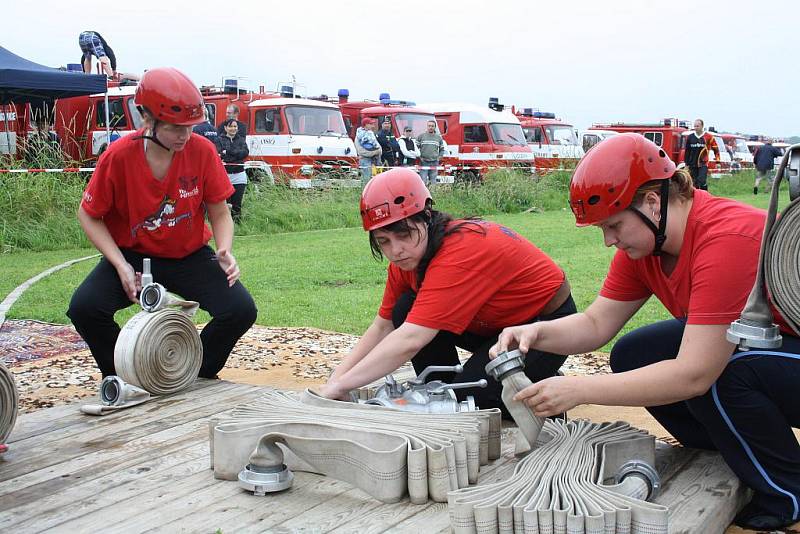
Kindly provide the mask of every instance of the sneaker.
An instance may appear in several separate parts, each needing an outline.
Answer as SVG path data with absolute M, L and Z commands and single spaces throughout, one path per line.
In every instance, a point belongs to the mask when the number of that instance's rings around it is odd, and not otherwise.
M 790 519 L 772 515 L 768 512 L 758 508 L 749 502 L 734 518 L 734 524 L 742 528 L 763 532 L 773 531 L 785 527 L 792 525 L 797 521 Z

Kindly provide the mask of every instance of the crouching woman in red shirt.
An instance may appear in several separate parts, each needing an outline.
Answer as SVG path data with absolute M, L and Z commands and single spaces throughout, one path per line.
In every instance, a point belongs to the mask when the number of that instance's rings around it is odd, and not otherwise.
M 430 365 L 457 365 L 459 361 L 456 347 L 473 352 L 461 374 L 433 372 L 428 379 L 450 382 L 470 382 L 486 377 L 484 368 L 488 361 L 488 351 L 504 327 L 539 320 L 547 320 L 567 315 L 576 311 L 564 273 L 550 258 L 527 240 L 506 227 L 478 219 L 453 220 L 449 215 L 432 209 L 432 198 L 421 178 L 412 169 L 398 168 L 377 175 L 365 187 L 361 200 L 361 213 L 364 230 L 368 230 L 371 249 L 377 260 L 385 256 L 390 261 L 382 305 L 372 324 L 322 388 L 322 394 L 330 398 L 346 398 L 350 390 L 363 386 L 392 372 L 410 360 L 417 374 Z M 566 357 L 552 354 L 534 354 L 528 361 L 526 372 L 533 381 L 555 375 Z M 490 379 L 489 387 L 455 390 L 460 400 L 471 394 L 480 408 L 504 407 L 500 397 L 501 389 L 496 381 Z
M 199 304 L 213 317 L 201 333 L 203 358 L 199 376 L 211 379 L 222 369 L 235 343 L 255 321 L 257 310 L 251 297 L 239 280 L 239 267 L 232 253 L 233 223 L 226 202 L 233 189 L 213 144 L 192 131 L 192 126 L 204 121 L 202 96 L 189 78 L 175 68 L 155 68 L 145 73 L 133 98 L 142 115 L 145 128 L 113 143 L 101 157 L 83 196 L 78 215 L 83 231 L 104 257 L 73 294 L 67 314 L 86 343 L 104 376 L 115 374 L 114 347 L 121 330 L 114 320 L 114 313 L 135 303 L 140 289 L 143 258 L 151 258 L 152 277 L 167 289 Z M 216 245 L 216 253 L 207 245 L 212 235 L 205 222 L 206 213 L 211 224 Z
M 530 386 L 518 394 L 538 415 L 548 416 L 584 403 L 645 407 L 684 446 L 719 451 L 736 475 L 755 492 L 752 501 L 735 517 L 736 525 L 757 530 L 774 530 L 800 520 L 800 447 L 790 427 L 800 427 L 800 403 L 796 397 L 800 379 L 800 341 L 777 315 L 784 335 L 780 350 L 739 352 L 726 338 L 727 328 L 742 312 L 756 276 L 766 212 L 728 199 L 718 198 L 692 187 L 691 176 L 684 170 L 678 170 L 662 149 L 638 134 L 623 134 L 603 141 L 581 160 L 570 183 L 570 201 L 578 226 L 594 225 L 602 230 L 606 246 L 615 246 L 617 250 L 599 296 L 585 311 L 566 318 L 505 329 L 491 354 L 518 346 L 522 352 L 539 351 L 572 354 L 595 350 L 610 341 L 653 294 L 675 318 L 632 330 L 616 342 L 610 356 L 611 375 L 554 377 Z

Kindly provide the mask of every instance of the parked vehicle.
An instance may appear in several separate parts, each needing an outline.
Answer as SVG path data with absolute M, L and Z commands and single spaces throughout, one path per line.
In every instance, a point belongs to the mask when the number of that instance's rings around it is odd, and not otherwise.
M 457 180 L 478 181 L 483 179 L 488 171 L 497 167 L 511 167 L 520 169 L 528 173 L 533 173 L 534 155 L 526 140 L 519 120 L 511 110 L 507 110 L 494 98 L 490 98 L 488 109 L 465 103 L 440 103 L 420 104 L 418 107 L 435 115 L 439 131 L 447 145 L 447 153 L 442 163 L 452 168 Z
M 674 162 L 679 163 L 682 161 L 682 150 L 683 146 L 681 137 L 684 132 L 690 131 L 688 121 L 681 121 L 677 119 L 667 118 L 660 122 L 654 123 L 620 123 L 594 124 L 591 129 L 594 130 L 608 130 L 623 133 L 629 132 L 638 133 L 642 135 L 664 149 L 667 154 Z
M 526 140 L 534 155 L 536 172 L 563 169 L 573 169 L 585 152 L 579 142 L 573 126 L 557 119 L 554 113 L 549 112 L 535 111 L 531 108 L 525 108 L 520 111 L 513 111 L 520 121 Z
M 720 134 L 732 158 L 732 171 L 737 167 L 744 169 L 753 167 L 753 156 L 748 147 L 746 139 L 743 135 L 724 133 Z
M 597 144 L 603 140 L 618 134 L 617 132 L 610 130 L 604 130 L 589 129 L 578 132 L 582 150 L 586 153 Z

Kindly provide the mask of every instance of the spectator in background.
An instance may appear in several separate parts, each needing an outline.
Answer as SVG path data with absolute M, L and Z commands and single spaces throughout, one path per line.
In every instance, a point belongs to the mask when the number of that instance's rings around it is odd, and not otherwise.
M 219 135 L 217 131 L 211 123 L 209 117 L 208 109 L 204 107 L 204 122 L 201 123 L 194 126 L 192 131 L 209 139 L 210 141 L 215 142 L 215 140 Z
M 248 181 L 243 163 L 249 154 L 249 150 L 245 141 L 245 137 L 238 134 L 238 121 L 232 118 L 224 120 L 222 126 L 226 134 L 217 136 L 214 142 L 221 158 L 225 165 L 225 169 L 234 188 L 234 192 L 227 200 L 231 207 L 232 218 L 235 223 L 240 222 L 242 202 Z
M 226 119 L 232 119 L 236 121 L 238 129 L 237 130 L 237 136 L 245 138 L 247 134 L 248 128 L 247 124 L 238 120 L 240 111 L 238 106 L 234 104 L 229 104 L 226 109 Z M 226 134 L 225 125 L 225 121 L 218 127 L 217 132 L 220 137 Z
M 783 155 L 780 149 L 772 145 L 772 139 L 767 139 L 761 147 L 757 148 L 754 154 L 754 166 L 756 170 L 756 176 L 753 190 L 753 194 L 757 196 L 759 185 L 762 179 L 767 178 L 771 188 L 773 179 L 772 172 L 774 165 L 774 159 Z
M 392 132 L 392 126 L 390 120 L 386 119 L 382 124 L 382 129 L 377 133 L 377 138 L 382 150 L 383 165 L 390 167 L 394 167 L 397 162 L 399 147 L 398 143 Z
M 442 136 L 436 132 L 436 122 L 430 119 L 427 123 L 427 131 L 422 133 L 417 137 L 420 153 L 420 162 L 421 168 L 419 173 L 426 185 L 436 182 L 439 160 L 443 156 L 445 149 L 445 145 Z
M 420 156 L 420 152 L 417 140 L 413 136 L 413 131 L 411 126 L 404 126 L 403 136 L 398 139 L 399 157 L 398 163 L 402 166 L 412 166 Z
M 713 150 L 716 156 L 716 162 L 719 163 L 720 159 L 720 148 L 717 143 L 712 134 L 704 131 L 704 122 L 701 118 L 694 121 L 694 132 L 688 136 L 684 157 L 684 162 L 690 173 L 693 180 L 693 184 L 696 189 L 707 190 L 707 180 L 709 152 Z
M 110 78 L 114 78 L 117 65 L 115 54 L 111 48 L 99 33 L 92 31 L 83 31 L 79 36 L 79 44 L 82 54 L 81 62 L 83 67 L 83 72 L 88 74 L 92 73 L 91 57 L 94 55 L 102 67 L 104 73 Z
M 371 177 L 373 165 L 379 165 L 382 150 L 374 132 L 377 125 L 376 119 L 365 117 L 362 121 L 362 126 L 357 129 L 355 142 L 357 153 L 359 157 L 359 167 L 361 171 L 361 175 L 362 187 L 368 183 Z

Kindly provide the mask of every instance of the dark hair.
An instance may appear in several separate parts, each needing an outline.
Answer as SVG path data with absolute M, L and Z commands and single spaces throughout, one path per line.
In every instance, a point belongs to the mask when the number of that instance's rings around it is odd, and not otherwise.
M 700 121 L 702 126 L 704 127 L 704 120 L 699 118 L 697 118 L 696 121 Z
M 427 225 L 428 240 L 425 252 L 417 268 L 417 290 L 422 285 L 427 267 L 438 251 L 446 237 L 462 231 L 472 231 L 486 236 L 486 230 L 482 224 L 483 220 L 478 217 L 468 217 L 453 226 L 449 224 L 454 220 L 450 214 L 431 209 L 429 203 L 425 210 L 389 225 L 385 226 L 379 229 L 397 234 L 406 235 L 417 233 L 417 240 L 420 237 L 414 223 L 421 222 Z M 379 261 L 384 258 L 380 246 L 375 239 L 374 230 L 369 232 L 369 239 L 371 251 L 374 258 Z
M 236 119 L 227 119 L 222 123 L 223 127 L 231 126 L 230 125 L 232 124 L 236 124 L 238 128 L 238 123 Z

